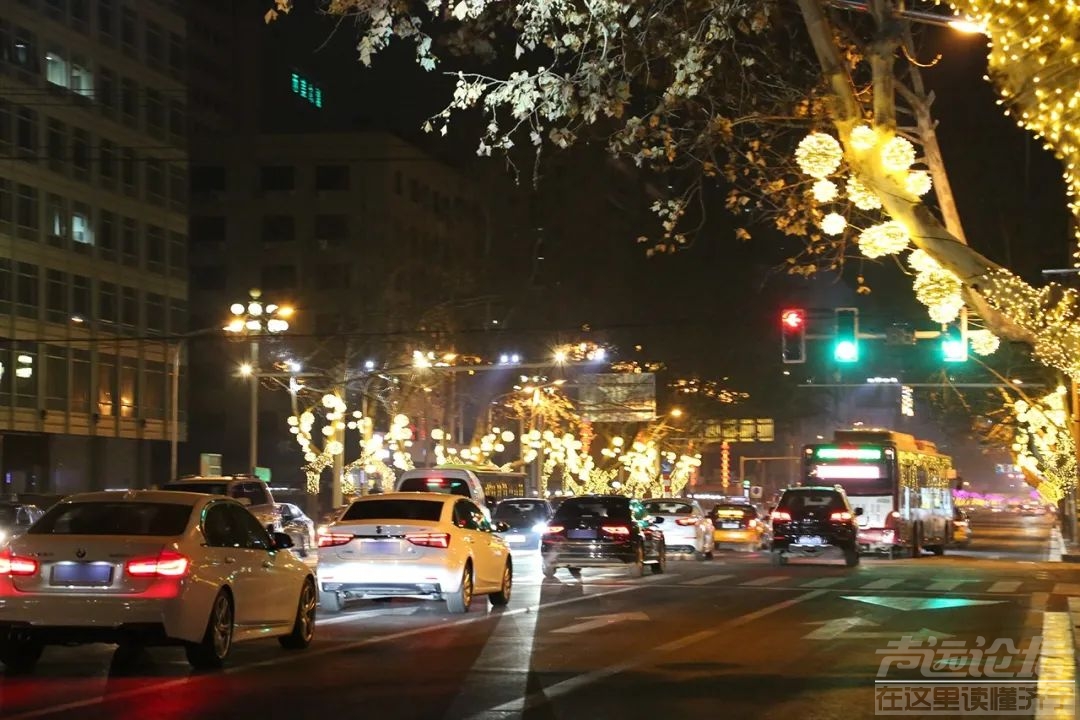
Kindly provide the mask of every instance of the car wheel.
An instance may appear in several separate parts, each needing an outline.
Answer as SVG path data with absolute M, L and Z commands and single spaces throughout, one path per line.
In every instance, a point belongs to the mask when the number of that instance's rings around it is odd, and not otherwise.
M 846 566 L 851 567 L 859 565 L 860 559 L 859 553 L 857 547 L 850 547 L 845 549 L 844 554 L 845 562 Z
M 666 546 L 660 545 L 656 562 L 650 565 L 651 572 L 655 575 L 664 573 L 666 569 Z
M 696 551 L 694 554 L 695 559 L 698 561 L 704 561 L 710 558 L 711 553 L 707 553 L 703 551 Z
M 494 606 L 503 606 L 507 605 L 510 599 L 512 590 L 512 566 L 508 561 L 504 568 L 501 587 L 499 591 L 489 595 L 489 601 Z
M 786 565 L 788 560 L 781 550 L 773 550 L 771 554 L 771 561 L 774 566 L 782 566 Z
M 448 610 L 452 613 L 467 613 L 471 604 L 473 592 L 473 581 L 472 568 L 470 564 L 466 564 L 462 576 L 462 580 L 459 590 L 452 594 L 446 595 L 446 602 Z
M 203 639 L 197 643 L 190 643 L 185 646 L 186 654 L 189 664 L 197 670 L 216 669 L 222 667 L 231 650 L 234 627 L 234 614 L 232 598 L 228 591 L 222 589 L 217 595 L 212 605 Z
M 297 611 L 292 630 L 289 634 L 278 638 L 282 647 L 292 650 L 304 649 L 309 646 L 313 638 L 316 618 L 316 609 L 317 595 L 314 583 L 309 579 L 304 582 L 299 596 Z
M 580 579 L 582 574 L 582 569 L 578 567 L 572 567 L 568 569 L 572 577 L 577 578 L 575 579 Z
M 344 598 L 340 593 L 334 592 L 327 592 L 319 591 L 318 596 L 319 600 L 318 604 L 321 609 L 329 613 L 336 613 L 341 612 L 344 606 Z
M 629 566 L 629 573 L 631 578 L 639 578 L 643 576 L 644 572 L 644 553 L 642 548 L 639 544 L 635 550 L 635 559 Z
M 28 639 L 9 639 L 0 641 L 0 661 L 5 667 L 7 674 L 12 675 L 29 673 L 33 671 L 43 652 L 44 647 L 42 643 Z

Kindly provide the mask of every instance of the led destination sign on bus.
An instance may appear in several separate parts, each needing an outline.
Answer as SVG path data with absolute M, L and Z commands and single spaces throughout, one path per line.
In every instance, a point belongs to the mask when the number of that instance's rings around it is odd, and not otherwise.
M 882 450 L 878 448 L 850 448 L 822 447 L 815 449 L 815 454 L 817 458 L 835 460 L 882 460 Z

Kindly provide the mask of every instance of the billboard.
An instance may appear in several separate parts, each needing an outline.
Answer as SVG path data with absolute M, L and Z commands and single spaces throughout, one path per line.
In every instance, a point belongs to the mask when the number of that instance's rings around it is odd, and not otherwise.
M 592 422 L 646 422 L 656 419 L 656 406 L 655 375 L 651 373 L 598 373 L 581 375 L 578 382 L 580 410 L 583 418 Z

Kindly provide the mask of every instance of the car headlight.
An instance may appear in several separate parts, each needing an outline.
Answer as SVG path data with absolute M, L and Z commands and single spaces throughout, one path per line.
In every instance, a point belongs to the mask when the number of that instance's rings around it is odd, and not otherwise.
M 532 531 L 538 533 L 542 533 L 546 532 L 548 524 L 545 522 L 538 522 L 532 526 Z

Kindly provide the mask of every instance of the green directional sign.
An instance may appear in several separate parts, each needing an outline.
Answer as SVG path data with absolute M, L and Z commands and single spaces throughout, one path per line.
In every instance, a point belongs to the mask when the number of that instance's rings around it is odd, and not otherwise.
M 265 483 L 269 483 L 271 479 L 271 469 L 264 467 L 254 467 L 254 475 L 258 478 Z
M 1000 600 L 979 600 L 964 598 L 941 597 L 933 598 L 900 597 L 882 596 L 842 596 L 843 599 L 856 601 L 902 611 L 935 610 L 995 604 L 1005 602 Z

